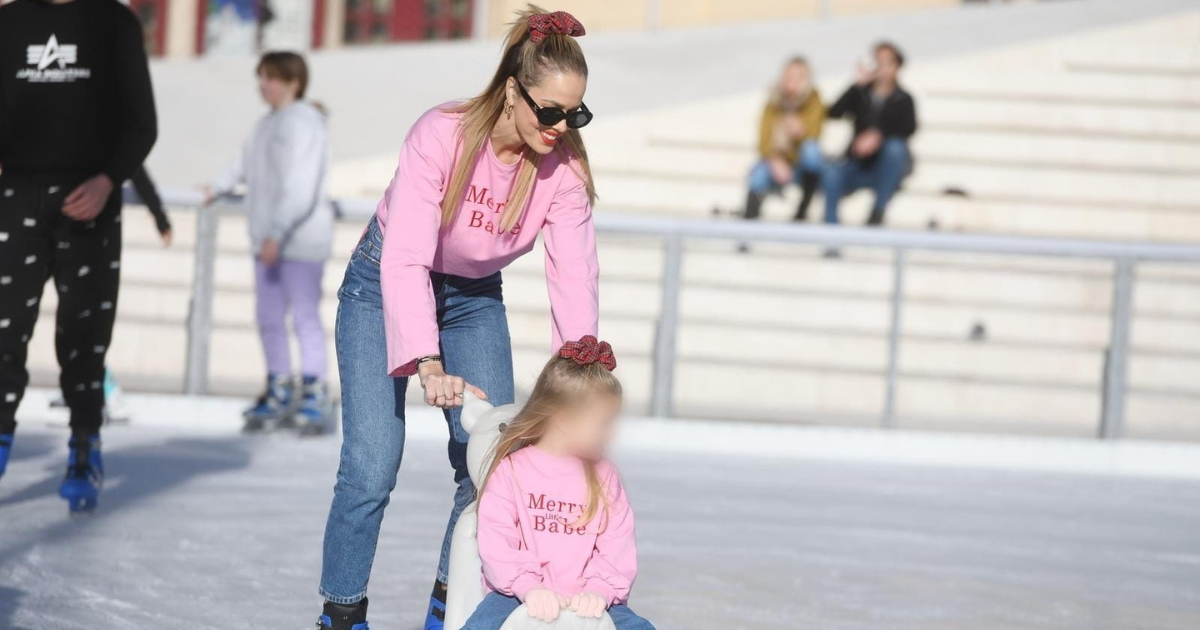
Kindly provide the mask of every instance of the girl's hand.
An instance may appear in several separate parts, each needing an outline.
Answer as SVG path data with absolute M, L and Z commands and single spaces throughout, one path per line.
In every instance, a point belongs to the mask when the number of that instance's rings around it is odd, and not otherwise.
M 468 390 L 483 401 L 487 399 L 486 393 L 474 386 L 468 383 L 461 377 L 446 374 L 440 362 L 430 361 L 422 364 L 418 369 L 418 378 L 423 389 L 426 404 L 436 407 L 446 409 L 462 406 L 464 392 Z
M 171 246 L 173 238 L 172 229 L 168 229 L 160 233 L 160 237 L 162 244 L 164 248 L 168 248 Z
M 577 616 L 585 618 L 598 618 L 602 617 L 607 608 L 608 601 L 603 597 L 594 593 L 588 592 L 581 592 L 573 597 L 570 601 L 569 608 L 577 614 Z
M 532 589 L 526 593 L 525 602 L 529 616 L 547 622 L 553 622 L 559 615 L 563 598 L 549 589 L 542 587 Z
M 281 253 L 281 248 L 279 242 L 269 239 L 265 239 L 262 243 L 259 250 L 259 259 L 268 266 L 273 266 L 279 262 Z

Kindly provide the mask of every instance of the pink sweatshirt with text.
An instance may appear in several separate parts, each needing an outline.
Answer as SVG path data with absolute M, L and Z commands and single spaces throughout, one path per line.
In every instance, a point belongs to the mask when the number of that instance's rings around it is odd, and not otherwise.
M 633 513 L 616 470 L 609 462 L 602 462 L 598 470 L 607 490 L 610 505 L 589 523 L 577 526 L 588 496 L 586 475 L 580 459 L 554 456 L 531 445 L 514 452 L 503 461 L 487 483 L 478 506 L 478 542 L 483 568 L 484 588 L 524 601 L 527 591 L 542 586 L 568 598 L 585 591 L 601 595 L 612 605 L 626 602 L 637 573 L 637 557 Z
M 375 212 L 384 236 L 380 267 L 389 373 L 396 377 L 414 374 L 416 358 L 439 353 L 439 332 L 429 271 L 480 279 L 498 271 L 533 248 L 538 234 L 542 233 L 546 256 L 545 264 L 552 319 L 552 348 L 558 349 L 563 342 L 598 333 L 598 265 L 590 204 L 584 184 L 571 165 L 564 148 L 542 156 L 526 209 L 512 230 L 501 234 L 498 223 L 521 162 L 509 166 L 500 161 L 488 141 L 477 158 L 463 204 L 451 225 L 441 227 L 441 200 L 462 147 L 458 137 L 459 114 L 444 111 L 455 103 L 448 103 L 427 111 L 411 128 L 401 150 L 397 170 Z

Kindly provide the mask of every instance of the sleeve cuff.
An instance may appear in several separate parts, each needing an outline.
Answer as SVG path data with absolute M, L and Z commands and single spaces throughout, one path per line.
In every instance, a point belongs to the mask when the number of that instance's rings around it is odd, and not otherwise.
M 112 183 L 114 191 L 120 190 L 126 181 L 130 178 L 132 171 L 126 172 L 121 169 L 109 167 L 101 171 L 101 173 L 109 178 Z
M 512 594 L 523 603 L 528 592 L 533 589 L 542 586 L 542 578 L 532 573 L 524 573 L 515 580 L 511 586 Z
M 585 583 L 583 590 L 597 594 L 604 598 L 610 606 L 617 604 L 618 595 L 615 589 L 605 580 L 598 578 L 589 578 Z
M 396 368 L 389 374 L 393 377 L 410 377 L 417 374 L 417 368 L 416 359 L 413 360 Z

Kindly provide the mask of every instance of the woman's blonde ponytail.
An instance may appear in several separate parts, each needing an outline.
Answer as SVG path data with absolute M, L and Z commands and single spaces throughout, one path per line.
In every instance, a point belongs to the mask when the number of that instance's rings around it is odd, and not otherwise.
M 506 36 L 501 62 L 487 88 L 479 95 L 451 108 L 450 112 L 462 114 L 458 133 L 462 151 L 453 168 L 445 189 L 441 206 L 443 228 L 452 222 L 463 202 L 475 163 L 504 110 L 508 78 L 514 77 L 524 86 L 537 86 L 550 71 L 571 72 L 587 77 L 587 64 L 577 40 L 569 35 L 549 34 L 536 43 L 530 39 L 529 16 L 548 13 L 535 5 L 527 5 L 517 16 Z M 509 232 L 517 224 L 527 205 L 536 177 L 540 155 L 527 149 L 523 154 L 499 225 L 500 231 Z M 585 185 L 590 203 L 594 202 L 596 194 L 585 147 L 579 131 L 571 128 L 564 136 L 565 141 L 556 148 Z

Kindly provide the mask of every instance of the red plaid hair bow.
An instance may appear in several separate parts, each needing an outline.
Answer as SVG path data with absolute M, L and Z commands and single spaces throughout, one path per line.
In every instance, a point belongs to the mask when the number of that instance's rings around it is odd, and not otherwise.
M 529 20 L 530 38 L 533 43 L 539 43 L 549 34 L 559 34 L 577 37 L 585 35 L 585 29 L 581 22 L 569 13 L 562 11 L 557 11 L 552 13 L 530 15 Z
M 586 365 L 598 362 L 610 372 L 616 369 L 616 360 L 611 346 L 608 342 L 598 341 L 595 336 L 587 335 L 579 340 L 565 343 L 559 351 L 560 357 L 572 359 L 579 365 Z

